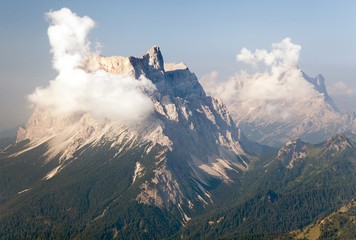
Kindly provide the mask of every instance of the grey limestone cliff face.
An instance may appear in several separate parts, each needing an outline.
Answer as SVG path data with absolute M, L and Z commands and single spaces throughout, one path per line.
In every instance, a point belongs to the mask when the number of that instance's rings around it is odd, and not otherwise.
M 314 78 L 310 77 L 306 74 L 303 72 L 302 71 L 303 78 L 313 85 L 315 90 L 322 94 L 324 97 L 326 103 L 331 107 L 333 111 L 337 112 L 341 112 L 340 111 L 336 105 L 333 100 L 328 93 L 326 87 L 325 82 L 325 78 L 320 74 L 318 75 Z
M 137 79 L 142 75 L 151 80 L 157 88 L 157 93 L 156 97 L 160 100 L 164 96 L 168 95 L 172 97 L 189 98 L 194 98 L 205 97 L 206 95 L 203 89 L 194 74 L 190 72 L 190 71 L 186 65 L 182 63 L 178 64 L 165 64 L 159 47 L 153 46 L 146 54 L 141 57 L 96 57 L 95 62 L 100 66 L 98 67 L 110 72 L 114 73 L 129 74 Z

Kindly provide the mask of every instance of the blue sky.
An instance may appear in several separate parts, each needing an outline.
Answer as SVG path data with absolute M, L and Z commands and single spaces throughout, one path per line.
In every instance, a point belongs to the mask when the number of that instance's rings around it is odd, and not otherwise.
M 279 42 L 286 37 L 290 37 L 293 42 L 302 46 L 299 67 L 310 75 L 323 74 L 333 96 L 341 107 L 349 109 L 356 108 L 356 57 L 356 1 L 301 0 L 297 1 L 274 0 L 270 1 L 216 1 L 200 0 L 190 1 L 186 0 L 176 1 L 159 0 L 151 1 L 98 1 L 0 0 L 0 51 L 1 55 L 0 62 L 0 130 L 25 122 L 31 111 L 25 97 L 38 86 L 44 86 L 56 75 L 51 66 L 51 59 L 47 35 L 48 22 L 45 20 L 44 13 L 49 11 L 67 7 L 81 16 L 88 15 L 98 24 L 89 37 L 93 44 L 101 42 L 103 55 L 130 55 L 139 56 L 143 54 L 153 45 L 160 46 L 166 62 L 185 62 L 198 78 L 213 71 L 219 71 L 219 78 L 223 80 L 239 71 L 242 67 L 236 60 L 236 54 L 244 47 L 249 49 L 262 48 L 270 49 L 272 43 Z

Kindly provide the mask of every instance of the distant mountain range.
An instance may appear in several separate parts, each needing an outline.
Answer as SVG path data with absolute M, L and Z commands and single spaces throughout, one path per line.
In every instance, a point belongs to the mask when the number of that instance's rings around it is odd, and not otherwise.
M 256 120 L 244 125 L 241 120 L 238 127 L 222 102 L 207 95 L 194 74 L 183 64 L 165 64 L 160 49 L 154 45 L 143 57 L 95 57 L 88 60 L 87 64 L 95 64 L 99 69 L 116 74 L 129 75 L 137 79 L 142 75 L 151 80 L 156 87 L 154 93 L 146 93 L 154 104 L 154 112 L 142 122 L 125 123 L 108 119 L 98 119 L 89 112 L 78 113 L 64 118 L 52 115 L 50 109 L 37 107 L 25 126 L 19 129 L 16 141 L 0 150 L 0 239 L 37 239 L 46 238 L 69 239 L 160 239 L 164 238 L 203 239 L 274 236 L 307 226 L 324 214 L 332 211 L 356 196 L 356 144 L 343 134 L 332 135 L 327 141 L 315 145 L 304 142 L 303 138 L 290 140 L 277 150 L 249 140 L 244 133 L 251 137 L 266 134 L 265 143 L 277 138 L 283 141 L 290 136 L 276 134 L 270 122 L 263 122 L 256 111 Z M 305 102 L 297 106 L 318 112 L 312 117 L 315 121 L 327 116 L 327 124 L 334 120 L 336 130 L 339 126 L 339 119 L 346 119 L 341 124 L 352 121 L 346 116 L 339 114 L 331 99 L 324 92 L 323 78 L 305 79 L 313 83 L 320 93 L 313 103 Z M 328 126 L 323 124 L 318 131 L 313 130 L 320 122 L 310 122 L 313 134 Z M 289 130 L 294 127 L 291 122 L 280 127 Z M 253 126 L 263 128 L 269 126 L 263 132 L 254 130 Z M 300 120 L 306 114 L 302 112 L 296 118 Z M 309 126 L 310 118 L 303 126 Z

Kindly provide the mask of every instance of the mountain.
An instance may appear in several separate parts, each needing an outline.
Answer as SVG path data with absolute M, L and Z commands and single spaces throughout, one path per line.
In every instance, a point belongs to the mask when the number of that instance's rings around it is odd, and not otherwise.
M 341 113 L 335 103 L 327 92 L 324 78 L 321 74 L 314 78 L 310 77 L 295 66 L 289 69 L 283 70 L 278 76 L 278 84 L 282 86 L 287 82 L 292 82 L 293 78 L 296 78 L 304 84 L 296 86 L 289 84 L 296 88 L 303 88 L 301 89 L 287 89 L 291 91 L 311 92 L 306 97 L 304 92 L 301 97 L 288 99 L 287 97 L 282 101 L 272 100 L 255 100 L 247 99 L 238 101 L 226 101 L 227 107 L 238 126 L 247 137 L 252 140 L 260 143 L 276 147 L 280 146 L 289 139 L 294 139 L 299 138 L 306 142 L 317 143 L 325 140 L 337 133 L 348 133 L 350 137 L 354 137 L 356 132 L 356 119 L 354 115 Z
M 235 125 L 227 110 L 221 102 L 205 94 L 195 75 L 183 64 L 165 64 L 159 48 L 155 45 L 143 57 L 105 57 L 101 56 L 89 58 L 83 67 L 93 71 L 93 67 L 115 74 L 129 75 L 137 79 L 143 75 L 154 83 L 156 90 L 152 93 L 148 93 L 154 105 L 154 112 L 142 122 L 122 122 L 115 120 L 95 118 L 90 112 L 79 113 L 65 117 L 52 115 L 50 109 L 37 107 L 25 126 L 19 129 L 16 142 L 0 152 L 0 174 L 1 178 L 0 191 L 0 237 L 19 238 L 37 236 L 55 236 L 61 238 L 86 237 L 111 238 L 118 236 L 125 238 L 143 238 L 151 237 L 160 238 L 174 234 L 193 217 L 198 215 L 227 198 L 229 194 L 222 195 L 218 193 L 229 187 L 233 188 L 239 185 L 239 177 L 247 171 L 252 161 L 259 155 L 272 149 L 248 140 Z
M 348 202 L 356 196 L 356 144 L 343 135 L 335 135 L 323 143 L 317 144 L 304 143 L 300 140 L 289 141 L 276 152 L 265 156 L 253 162 L 247 172 L 241 178 L 241 186 L 234 200 L 220 208 L 194 219 L 181 231 L 180 236 L 184 239 L 277 239 L 291 239 L 283 233 L 302 228 L 329 214 Z M 345 219 L 344 225 L 355 224 Z
M 288 168 L 293 168 L 294 164 L 294 162 L 300 159 L 302 159 L 306 157 L 306 148 L 307 148 L 306 144 L 301 141 L 300 142 L 300 138 L 295 141 L 288 141 L 278 152 L 277 159 L 281 161 L 284 166 Z

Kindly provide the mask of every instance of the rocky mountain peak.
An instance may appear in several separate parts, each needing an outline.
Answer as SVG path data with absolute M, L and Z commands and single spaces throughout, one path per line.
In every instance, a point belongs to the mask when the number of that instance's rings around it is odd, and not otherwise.
M 307 155 L 306 150 L 306 143 L 302 142 L 299 138 L 293 141 L 289 140 L 278 152 L 277 159 L 279 159 L 286 168 L 293 168 L 294 164 L 295 161 L 301 159 L 305 158 Z
M 309 76 L 305 73 L 302 71 L 303 78 L 307 81 L 312 84 L 315 90 L 320 93 L 323 94 L 325 101 L 325 103 L 329 105 L 331 107 L 332 111 L 339 112 L 340 112 L 337 106 L 329 95 L 327 91 L 325 83 L 325 77 L 324 79 L 323 75 L 319 74 L 315 77 L 314 78 Z
M 146 59 L 144 58 L 148 59 L 148 65 L 153 67 L 155 69 L 160 70 L 164 70 L 164 62 L 163 57 L 161 53 L 160 49 L 158 46 L 154 45 L 155 46 L 151 47 L 143 58 Z
M 313 78 L 309 76 L 305 73 L 302 71 L 303 78 L 307 80 L 308 82 L 312 84 L 317 91 L 321 93 L 327 93 L 325 82 L 325 78 L 320 74 L 319 74 L 314 78 Z
M 356 145 L 343 134 L 337 134 L 333 136 L 327 141 L 326 142 L 326 148 L 325 153 L 329 155 L 333 156 L 348 149 L 355 148 L 356 146 Z
M 133 76 L 134 78 L 138 79 L 143 75 L 154 83 L 157 88 L 157 92 L 156 96 L 160 101 L 164 96 L 168 96 L 166 98 L 176 97 L 185 98 L 190 98 L 205 97 L 206 95 L 196 76 L 192 73 L 184 63 L 164 63 L 163 57 L 159 47 L 158 46 L 154 46 L 149 49 L 147 53 L 141 57 L 132 57 L 134 56 L 126 57 L 117 56 L 107 57 L 101 56 L 91 60 L 89 65 L 94 65 L 98 68 L 109 72 Z

